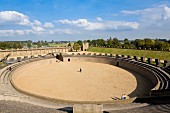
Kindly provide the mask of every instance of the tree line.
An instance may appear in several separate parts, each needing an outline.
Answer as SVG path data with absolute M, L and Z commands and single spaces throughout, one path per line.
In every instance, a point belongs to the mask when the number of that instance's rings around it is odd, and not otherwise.
M 1 41 L 0 44 L 0 49 L 4 50 L 7 49 L 20 49 L 25 48 L 23 49 L 33 48 L 37 48 L 45 46 L 48 46 L 49 42 L 45 41 L 41 41 L 33 42 L 30 40 L 26 40 L 28 41 Z
M 84 41 L 78 40 L 76 43 L 80 45 L 81 46 L 82 46 L 82 42 L 88 42 L 90 46 L 97 47 L 101 47 L 116 48 L 133 49 L 139 49 L 156 50 L 170 50 L 170 40 L 163 39 L 165 40 L 159 39 L 151 39 L 147 38 L 143 39 L 139 39 L 131 40 L 131 41 L 126 38 L 125 39 L 121 41 L 122 40 L 118 40 L 118 38 L 111 38 L 110 36 L 110 38 L 106 40 L 102 39 L 90 40 L 86 40 Z

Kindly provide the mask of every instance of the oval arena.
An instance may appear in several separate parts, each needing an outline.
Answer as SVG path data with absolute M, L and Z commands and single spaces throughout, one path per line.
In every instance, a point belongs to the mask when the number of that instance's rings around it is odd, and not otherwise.
M 34 94 L 50 98 L 75 101 L 104 101 L 113 100 L 115 97 L 120 98 L 122 94 L 130 95 L 130 97 L 141 96 L 146 95 L 151 87 L 150 81 L 145 78 L 134 72 L 128 72 L 128 71 L 113 65 L 101 63 L 96 60 L 98 58 L 94 58 L 74 57 L 70 58 L 70 62 L 67 61 L 68 58 L 66 57 L 63 62 L 56 62 L 55 58 L 51 59 L 38 61 L 27 64 L 15 70 L 12 76 L 13 82 L 18 89 Z M 132 95 L 130 94 L 136 90 L 138 81 L 136 79 L 140 80 L 140 84 L 142 85 L 138 85 L 138 87 L 142 90 L 134 92 L 136 93 Z M 96 62 L 89 62 L 91 60 L 96 61 Z M 82 70 L 82 72 L 79 71 L 80 67 Z
M 102 107 L 99 107 L 100 111 L 105 111 L 113 109 L 112 105 L 119 104 L 129 104 L 133 102 L 160 102 L 160 96 L 167 96 L 169 89 L 169 75 L 161 69 L 155 66 L 146 63 L 141 61 L 138 61 L 128 56 L 120 56 L 118 55 L 114 56 L 111 54 L 85 53 L 63 53 L 64 61 L 59 63 L 53 56 L 44 55 L 46 56 L 27 57 L 21 58 L 21 62 L 9 65 L 1 70 L 1 93 L 4 97 L 0 97 L 6 100 L 17 101 L 24 102 L 40 106 L 58 109 L 63 108 L 71 107 L 73 109 L 77 109 L 77 104 L 80 105 L 88 104 L 89 105 L 102 105 Z M 127 94 L 127 99 L 123 100 L 120 99 L 122 94 Z M 8 69 L 10 66 L 12 69 L 10 72 Z M 83 70 L 80 73 L 80 67 Z

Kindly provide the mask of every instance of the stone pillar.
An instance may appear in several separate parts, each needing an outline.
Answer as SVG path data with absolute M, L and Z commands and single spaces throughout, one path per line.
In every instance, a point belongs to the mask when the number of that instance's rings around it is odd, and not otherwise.
M 145 62 L 144 57 L 141 57 L 140 61 L 141 59 L 141 62 Z
M 120 55 L 123 57 L 124 57 L 124 55 Z
M 74 104 L 73 109 L 73 113 L 103 113 L 103 106 L 102 105 L 90 104 Z
M 158 67 L 160 64 L 160 60 L 159 59 L 155 59 L 155 62 Z
M 116 58 L 119 58 L 119 56 L 120 55 L 116 54 Z
M 17 57 L 18 62 L 22 61 L 21 60 L 21 57 Z
M 25 59 L 28 59 L 28 56 L 24 56 Z
M 166 60 L 164 60 L 164 62 L 163 66 L 166 67 L 168 66 L 168 61 Z
M 152 64 L 152 59 L 151 58 L 147 58 L 149 59 L 147 60 L 148 64 Z
M 131 56 L 129 55 L 127 55 L 127 58 L 131 58 Z
M 137 62 L 138 60 L 137 56 L 134 56 L 134 58 Z

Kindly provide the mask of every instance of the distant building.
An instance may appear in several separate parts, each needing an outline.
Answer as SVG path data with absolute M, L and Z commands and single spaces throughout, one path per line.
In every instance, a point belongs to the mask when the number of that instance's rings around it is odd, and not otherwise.
M 81 48 L 82 51 L 87 51 L 87 50 L 89 47 L 89 43 L 87 42 L 83 42 L 83 44 Z

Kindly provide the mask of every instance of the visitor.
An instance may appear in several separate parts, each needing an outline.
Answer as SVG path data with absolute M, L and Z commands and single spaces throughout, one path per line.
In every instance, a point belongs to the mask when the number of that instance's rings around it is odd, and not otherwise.
M 10 72 L 12 69 L 11 67 L 8 68 Z
M 81 74 L 82 70 L 80 67 L 80 72 Z
M 126 99 L 126 95 L 124 94 L 122 94 L 121 99 L 122 100 Z
M 59 63 L 59 60 L 55 59 L 57 60 L 55 61 Z
M 124 94 L 124 99 L 126 99 L 126 94 Z

